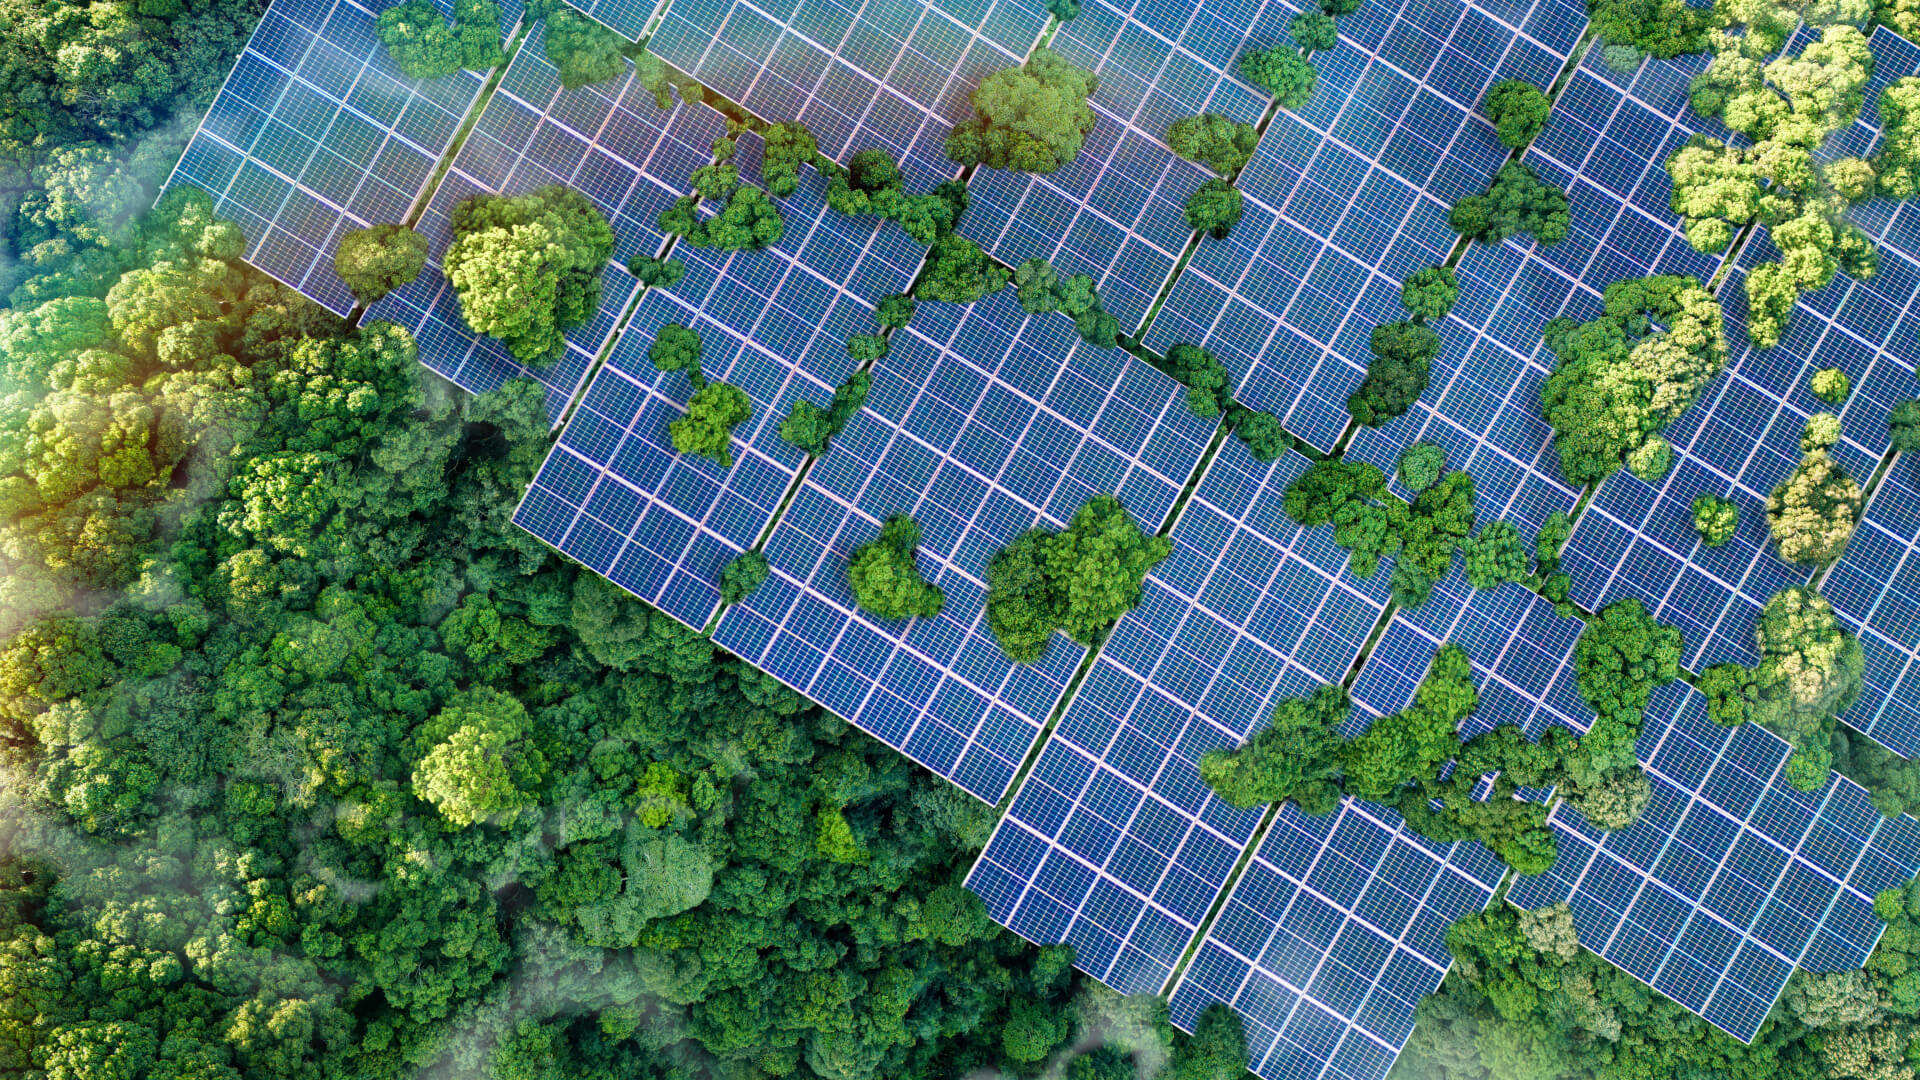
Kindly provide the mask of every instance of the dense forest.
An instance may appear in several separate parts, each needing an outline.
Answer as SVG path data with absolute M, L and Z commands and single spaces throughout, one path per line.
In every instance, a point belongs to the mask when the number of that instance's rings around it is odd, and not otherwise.
M 7 256 L 0 268 L 0 1077 L 24 1080 L 207 1080 L 451 1076 L 494 1080 L 1047 1077 L 1234 1080 L 1247 1056 L 1236 1020 L 1216 1008 L 1191 1038 L 1169 1027 L 1164 1001 L 1117 996 L 1073 971 L 1071 949 L 1032 945 L 997 927 L 961 881 L 992 826 L 992 811 L 549 549 L 508 520 L 551 441 L 540 390 L 524 382 L 475 398 L 424 371 L 405 332 L 384 323 L 353 329 L 243 264 L 243 238 L 195 191 L 151 198 L 264 6 L 253 2 L 0 0 L 0 203 Z M 1500 903 L 1454 928 L 1455 972 L 1427 1003 L 1398 1075 L 1423 1080 L 1685 1077 L 1903 1078 L 1920 997 L 1920 890 L 1880 898 L 1890 929 L 1866 972 L 1798 977 L 1753 1046 L 1743 1046 L 1576 945 L 1565 909 L 1522 914 Z M 1438 578 L 1471 527 L 1471 478 L 1413 461 L 1437 494 L 1395 518 L 1375 497 L 1385 478 L 1317 472 L 1311 519 L 1349 502 L 1391 520 L 1395 551 L 1429 552 Z M 1093 503 L 1069 531 L 1029 537 L 1003 561 L 1002 624 L 1014 641 L 1097 634 L 1111 605 L 1018 604 L 1044 575 L 1017 572 L 1112 516 Z M 865 550 L 861 601 L 891 612 L 938 606 L 910 569 L 916 529 L 904 518 Z M 984 107 L 958 149 L 977 163 L 1044 171 L 1074 157 L 1080 141 L 1026 142 Z M 1452 655 L 1407 721 L 1440 730 L 1473 692 Z M 1196 349 L 1166 359 L 1193 387 L 1196 411 L 1232 412 L 1231 383 Z M 1191 127 L 1180 146 L 1227 174 L 1244 163 L 1241 133 Z M 1880 776 L 1887 810 L 1920 783 L 1871 745 L 1838 758 Z M 1438 269 L 1407 292 L 1415 320 L 1443 317 L 1458 286 Z M 1332 720 L 1296 706 L 1327 768 L 1298 782 L 1331 794 Z M 1311 89 L 1311 68 L 1284 50 L 1267 59 L 1267 81 Z M 1388 341 L 1374 395 L 1390 403 L 1388 376 L 1426 362 Z M 1338 782 L 1385 793 L 1410 781 L 1368 785 L 1363 743 Z M 1120 544 L 1143 574 L 1159 553 L 1135 531 Z M 1058 303 L 1043 268 L 1025 267 L 1024 293 Z M 1524 142 L 1531 100 L 1516 92 L 1513 124 Z M 1441 793 L 1422 759 L 1410 794 Z M 886 188 L 840 177 L 848 202 Z M 1048 69 L 1068 100 L 1088 89 Z

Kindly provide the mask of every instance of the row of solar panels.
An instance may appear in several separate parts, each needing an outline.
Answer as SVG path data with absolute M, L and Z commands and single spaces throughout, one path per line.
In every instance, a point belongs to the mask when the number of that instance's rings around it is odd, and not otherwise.
M 869 408 L 810 475 L 765 544 L 775 578 L 718 624 L 716 639 L 986 800 L 1003 796 L 1083 656 L 1063 639 L 1034 667 L 1009 665 L 980 623 L 981 569 L 994 548 L 1036 521 L 1059 526 L 1089 493 L 1116 490 L 1145 524 L 1162 524 L 1210 436 L 1165 377 L 1123 354 L 1086 349 L 1059 320 L 1025 320 L 1005 296 L 964 312 L 926 308 L 879 367 Z M 1230 441 L 1173 529 L 1175 550 L 1073 696 L 972 879 L 1000 919 L 1039 940 L 1074 940 L 1083 968 L 1123 989 L 1161 989 L 1252 837 L 1257 818 L 1219 805 L 1191 770 L 1199 752 L 1243 739 L 1276 698 L 1343 675 L 1385 607 L 1381 583 L 1351 581 L 1327 537 L 1299 533 L 1277 511 L 1279 493 L 1304 460 L 1258 465 Z M 697 627 L 712 619 L 719 567 L 763 534 L 802 460 L 774 429 L 798 397 L 822 401 L 852 368 L 839 342 L 872 324 L 868 307 L 911 281 L 919 255 L 894 232 L 825 212 L 817 179 L 785 203 L 788 236 L 769 253 L 722 256 L 681 248 L 688 280 L 643 298 L 517 516 L 523 524 L 643 598 Z M 1154 331 L 1209 343 L 1243 373 L 1276 356 L 1275 327 L 1298 337 L 1309 363 L 1358 379 L 1351 352 L 1318 357 L 1377 321 L 1399 275 L 1444 251 L 1444 193 L 1498 159 L 1472 106 L 1496 72 L 1546 78 L 1580 35 L 1578 10 L 1544 4 L 1506 12 L 1440 2 L 1342 20 L 1350 41 L 1323 61 L 1320 95 L 1299 117 L 1281 113 L 1247 172 L 1249 219 L 1235 235 L 1263 278 L 1208 274 L 1204 244 Z M 1184 1023 L 1209 999 L 1231 1000 L 1247 1019 L 1262 1076 L 1381 1075 L 1411 1028 L 1413 1005 L 1445 972 L 1444 926 L 1489 898 L 1500 868 L 1475 847 L 1438 848 L 1408 835 L 1388 813 L 1349 802 L 1333 820 L 1282 812 L 1172 995 Z M 1473 345 L 1418 417 L 1419 430 L 1450 444 L 1503 515 L 1528 523 L 1573 501 L 1554 476 L 1532 401 L 1542 312 L 1577 311 L 1603 281 L 1698 257 L 1673 242 L 1658 165 L 1685 77 L 1653 64 L 1629 82 L 1589 63 L 1578 72 L 1535 156 L 1576 184 L 1576 233 L 1557 249 L 1478 248 L 1461 267 L 1465 297 L 1446 331 Z M 1099 278 L 1108 306 L 1137 326 L 1185 242 L 1176 207 L 1199 175 L 1155 142 L 1164 119 L 1203 107 L 1242 114 L 1258 102 L 1228 71 L 1248 28 L 1283 24 L 1284 6 L 1089 5 L 1053 45 L 1102 74 L 1101 125 L 1077 164 L 1052 179 L 988 173 L 963 228 L 1010 262 L 1038 253 Z M 1002 2 L 851 12 L 676 0 L 654 45 L 672 62 L 773 117 L 800 115 L 837 151 L 886 144 L 925 180 L 950 174 L 936 143 L 978 74 L 1018 59 L 1046 23 L 1037 6 Z M 522 49 L 422 220 L 439 257 L 447 205 L 468 193 L 568 181 L 596 198 L 634 253 L 658 248 L 651 224 L 720 129 L 702 108 L 660 114 L 631 84 L 563 92 L 536 47 Z M 1375 714 L 1403 705 L 1437 638 L 1414 631 L 1453 611 L 1443 636 L 1470 641 L 1486 702 L 1477 719 L 1580 725 L 1559 653 L 1516 644 L 1513 627 L 1578 631 L 1511 587 L 1396 617 L 1355 691 Z M 1664 924 L 1630 906 L 1655 883 L 1733 934 L 1732 952 L 1688 941 L 1686 961 L 1714 970 L 1747 997 L 1771 1002 L 1795 956 L 1785 914 L 1743 922 L 1628 857 L 1639 891 L 1591 899 L 1591 869 L 1566 879 L 1589 942 L 1656 986 L 1683 986 L 1679 960 L 1644 970 L 1598 912 L 1617 907 L 1616 927 Z M 702 330 L 709 371 L 746 388 L 756 407 L 733 470 L 673 454 L 663 435 L 686 391 L 641 358 L 655 328 L 673 320 Z M 922 564 L 950 598 L 941 618 L 891 626 L 858 614 L 844 584 L 844 556 L 900 509 L 926 527 Z M 380 312 L 419 327 L 423 359 L 469 388 L 486 389 L 521 370 L 462 327 L 433 272 Z M 543 378 L 557 410 L 571 397 L 632 297 L 632 279 L 610 268 L 606 308 Z M 1668 992 L 1739 1035 L 1759 1020 L 1733 991 Z M 1828 927 L 1813 960 L 1865 954 L 1871 924 Z M 1615 858 L 1562 822 L 1563 848 L 1585 868 Z M 1243 379 L 1249 397 L 1313 431 L 1299 402 L 1262 399 L 1258 376 Z M 1227 346 L 1244 332 L 1268 344 L 1240 366 Z M 1798 842 L 1777 827 L 1741 828 L 1790 853 Z M 1395 447 L 1362 438 L 1354 452 L 1390 463 Z M 1887 837 L 1885 865 L 1911 867 L 1911 852 Z M 1637 826 L 1670 837 L 1675 816 Z M 1384 433 L 1404 446 L 1413 423 Z

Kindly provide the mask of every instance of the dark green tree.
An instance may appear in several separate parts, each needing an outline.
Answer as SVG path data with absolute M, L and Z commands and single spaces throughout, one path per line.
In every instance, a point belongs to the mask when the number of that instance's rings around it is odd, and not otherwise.
M 1519 233 L 1531 233 L 1541 244 L 1553 244 L 1564 238 L 1570 225 L 1570 208 L 1565 192 L 1545 183 L 1524 162 L 1514 161 L 1502 166 L 1485 192 L 1464 198 L 1451 209 L 1448 222 L 1455 231 L 1475 241 L 1493 245 Z
M 1317 72 L 1297 48 L 1286 43 L 1267 48 L 1250 50 L 1239 59 L 1239 71 L 1243 78 L 1271 94 L 1283 109 L 1295 110 L 1304 105 L 1311 97 L 1317 81 Z
M 1204 164 L 1223 177 L 1230 176 L 1245 166 L 1251 158 L 1258 140 L 1258 132 L 1252 125 L 1235 121 L 1214 112 L 1177 119 L 1167 130 L 1166 139 L 1170 148 L 1182 158 Z
M 1188 198 L 1184 212 L 1188 225 L 1197 232 L 1202 232 L 1215 239 L 1225 239 L 1239 222 L 1244 212 L 1244 198 L 1242 193 L 1222 179 L 1205 180 Z
M 1551 109 L 1551 100 L 1537 86 L 1520 79 L 1506 79 L 1497 82 L 1490 88 L 1483 102 L 1483 108 L 1489 121 L 1494 124 L 1498 138 L 1507 147 L 1521 148 L 1531 143 L 1545 126 Z

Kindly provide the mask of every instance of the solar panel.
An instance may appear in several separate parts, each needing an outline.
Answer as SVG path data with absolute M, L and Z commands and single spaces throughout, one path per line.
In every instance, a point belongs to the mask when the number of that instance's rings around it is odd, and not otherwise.
M 959 169 L 944 156 L 944 140 L 952 124 L 972 114 L 966 97 L 986 74 L 1022 62 L 1049 19 L 1041 0 L 865 0 L 844 5 L 816 0 L 675 0 L 648 48 L 761 118 L 771 121 L 801 120 L 818 139 L 824 153 L 844 162 L 853 151 L 878 146 L 892 150 L 914 180 L 923 183 L 956 175 Z
M 404 222 L 483 86 L 484 74 L 463 72 L 435 80 L 409 80 L 400 73 L 375 33 L 375 9 L 349 0 L 273 0 L 165 186 L 192 185 L 214 196 L 216 215 L 234 221 L 246 234 L 246 260 L 339 316 L 355 308 L 354 296 L 334 271 L 333 254 L 343 233 L 375 224 Z M 518 19 L 518 5 L 509 5 L 504 32 Z
M 908 286 L 920 264 L 920 251 L 897 230 L 871 219 L 850 219 L 826 209 L 824 179 L 807 170 L 795 195 L 781 201 L 786 234 L 768 250 L 730 253 L 679 245 L 674 253 L 688 268 L 680 284 L 647 292 L 514 515 L 522 526 L 652 605 L 695 628 L 703 628 L 718 605 L 718 572 L 733 556 L 753 544 L 772 519 L 806 455 L 778 437 L 778 425 L 801 397 L 823 405 L 857 365 L 845 352 L 847 337 L 878 330 L 871 304 Z M 703 338 L 702 368 L 708 377 L 734 383 L 752 399 L 753 416 L 735 432 L 735 464 L 729 470 L 703 457 L 676 453 L 668 438 L 667 425 L 683 414 L 691 391 L 683 374 L 655 371 L 646 353 L 659 329 L 672 321 L 691 327 Z
M 1451 962 L 1444 935 L 1455 919 L 1488 906 L 1505 866 L 1477 844 L 1437 845 L 1407 830 L 1397 812 L 1347 799 L 1330 815 L 1311 817 L 1290 802 L 1282 807 L 1170 997 L 1171 1020 L 1190 1031 L 1207 1005 L 1224 1001 L 1240 1015 L 1249 1048 L 1249 1069 L 1264 1080 L 1382 1080 L 1413 1030 L 1417 1002 L 1437 989 Z
M 1287 522 L 1280 506 L 1284 489 L 1309 463 L 1295 454 L 1271 464 L 1256 463 L 1236 439 L 1223 445 L 1172 529 L 1173 553 L 1149 578 L 1143 604 L 1121 620 L 1070 702 L 967 880 L 996 920 L 1035 942 L 1071 942 L 1080 968 L 1123 993 L 1160 991 L 1254 831 L 1260 812 L 1234 809 L 1213 795 L 1197 775 L 1197 761 L 1208 748 L 1235 746 L 1266 721 L 1275 702 L 1342 678 L 1385 607 L 1385 577 L 1357 583 L 1343 573 L 1344 556 L 1325 529 L 1303 530 Z
M 664 111 L 630 73 L 617 80 L 563 90 L 557 70 L 545 57 L 543 23 L 528 34 L 422 214 L 417 228 L 428 240 L 428 267 L 417 280 L 370 306 L 366 318 L 394 321 L 414 331 L 422 364 L 476 394 L 518 377 L 532 377 L 546 387 L 549 416 L 557 422 L 619 323 L 639 286 L 623 267 L 633 255 L 658 253 L 665 241 L 654 220 L 687 190 L 690 172 L 711 160 L 710 145 L 726 129 L 722 115 L 703 105 L 678 105 Z M 552 183 L 580 189 L 608 219 L 616 236 L 615 255 L 603 275 L 601 306 L 594 319 L 568 332 L 566 354 L 546 368 L 528 369 L 494 338 L 471 332 L 460 312 L 459 299 L 440 269 L 451 239 L 451 213 L 461 201 L 479 194 L 521 194 Z
M 1023 316 L 1007 292 L 959 314 L 936 309 L 893 337 L 892 351 L 876 365 L 868 406 L 815 466 L 765 546 L 774 574 L 747 602 L 727 610 L 714 637 L 716 641 L 986 802 L 1000 800 L 1076 669 L 1084 650 L 1059 636 L 1038 664 L 1017 665 L 1006 659 L 984 622 L 985 567 L 995 552 L 1036 523 L 1059 529 L 1094 494 L 1114 493 L 1149 532 L 1164 520 L 1215 428 L 1191 416 L 1176 384 L 1126 353 L 1083 345 L 1065 319 Z M 846 578 L 847 558 L 894 513 L 910 513 L 924 531 L 917 559 L 924 575 L 946 593 L 940 616 L 903 622 L 878 619 L 856 608 Z
M 1860 701 L 1844 715 L 1845 721 L 1906 758 L 1920 756 L 1920 622 L 1914 615 L 1920 608 L 1920 462 L 1903 453 L 1882 480 L 1845 555 L 1829 575 L 1822 590 L 1845 622 L 1857 629 L 1866 659 L 1865 684 Z
M 1480 188 L 1507 155 L 1476 106 L 1497 78 L 1522 77 L 1547 86 L 1564 59 L 1460 2 L 1369 6 L 1341 23 L 1343 45 L 1313 59 L 1320 73 L 1313 99 L 1298 112 L 1276 112 L 1239 184 L 1246 197 L 1244 218 L 1227 239 L 1202 241 L 1149 331 L 1146 344 L 1160 352 L 1176 342 L 1199 343 L 1212 351 L 1237 375 L 1241 400 L 1279 415 L 1288 430 L 1325 450 L 1336 445 L 1349 420 L 1344 401 L 1365 375 L 1372 327 L 1407 317 L 1398 298 L 1401 280 L 1416 269 L 1444 261 L 1456 238 L 1445 222 L 1451 202 Z
M 1911 818 L 1883 819 L 1860 787 L 1834 775 L 1820 792 L 1798 793 L 1780 775 L 1789 750 L 1784 742 L 1753 723 L 1730 729 L 1709 722 L 1701 694 L 1678 681 L 1655 691 L 1636 749 L 1653 783 L 1654 796 L 1640 822 L 1622 831 L 1599 833 L 1563 802 L 1552 814 L 1560 856 L 1548 873 L 1515 879 L 1508 898 L 1524 909 L 1567 900 L 1582 944 L 1742 1041 L 1751 1041 L 1796 965 L 1817 972 L 1861 968 L 1884 927 L 1871 908 L 1875 893 L 1910 880 L 1920 863 L 1920 827 Z
M 639 41 L 661 6 L 670 0 L 567 0 L 570 4 L 582 13 L 600 22 L 630 40 Z

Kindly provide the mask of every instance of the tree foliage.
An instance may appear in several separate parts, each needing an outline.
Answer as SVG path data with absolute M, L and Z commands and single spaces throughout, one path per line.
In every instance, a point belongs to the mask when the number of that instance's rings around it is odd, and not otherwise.
M 1531 83 L 1518 79 L 1504 79 L 1493 84 L 1483 102 L 1483 108 L 1489 121 L 1493 123 L 1499 140 L 1508 147 L 1521 148 L 1532 142 L 1546 124 L 1552 103 L 1545 93 Z
M 1188 160 L 1204 164 L 1223 177 L 1231 176 L 1246 165 L 1251 158 L 1258 139 L 1258 132 L 1253 126 L 1215 113 L 1204 113 L 1178 119 L 1166 130 L 1167 145 L 1178 155 Z
M 792 196 L 798 189 L 799 167 L 813 164 L 820 156 L 816 139 L 805 126 L 797 122 L 781 122 L 770 125 L 761 132 L 764 147 L 761 165 L 761 178 L 770 194 L 782 198 Z
M 1442 319 L 1451 311 L 1459 296 L 1459 284 L 1451 267 L 1442 265 L 1426 267 L 1412 273 L 1403 281 L 1401 295 L 1403 304 L 1416 321 L 1424 324 Z
M 427 244 L 423 235 L 402 225 L 380 224 L 364 229 L 350 230 L 342 235 L 334 256 L 335 271 L 362 304 L 370 304 L 415 280 L 424 267 L 427 255 Z
M 776 243 L 784 234 L 784 222 L 778 208 L 763 188 L 741 182 L 733 165 L 710 165 L 698 170 L 692 180 L 698 195 L 681 197 L 659 216 L 657 223 L 662 232 L 680 237 L 692 245 L 728 251 L 759 250 Z M 709 216 L 700 210 L 703 203 L 720 203 L 719 210 Z
M 722 603 L 729 605 L 741 603 L 754 593 L 770 574 L 770 566 L 763 552 L 758 549 L 749 549 L 730 559 L 722 569 L 719 582 Z
M 1244 212 L 1244 196 L 1239 190 L 1221 179 L 1213 178 L 1202 182 L 1188 198 L 1185 205 L 1184 214 L 1189 227 L 1214 239 L 1225 239 L 1239 222 Z
M 1418 400 L 1428 384 L 1431 362 L 1441 349 L 1439 335 L 1429 328 L 1414 322 L 1395 322 L 1373 327 L 1370 340 L 1373 355 L 1365 378 L 1358 389 L 1348 398 L 1347 408 L 1356 421 L 1369 427 L 1378 427 L 1403 414 Z
M 463 318 L 472 330 L 498 338 L 523 364 L 548 365 L 564 351 L 564 331 L 586 322 L 599 309 L 601 273 L 613 251 L 614 237 L 608 222 L 582 193 L 555 184 L 518 196 L 477 195 L 456 204 L 451 217 L 452 242 L 444 258 L 446 273 L 460 300 Z
M 944 593 L 936 586 L 924 580 L 915 565 L 914 554 L 920 539 L 920 528 L 910 516 L 900 514 L 889 517 L 883 524 L 879 536 L 855 549 L 850 556 L 848 574 L 854 596 L 861 609 L 884 619 L 930 618 L 939 614 L 944 604 Z
M 579 13 L 567 4 L 553 0 L 536 6 L 544 10 L 544 52 L 547 59 L 558 69 L 561 86 L 575 88 L 620 78 L 626 73 L 629 42 L 601 23 Z M 665 87 L 656 89 L 656 104 Z
M 1653 690 L 1679 677 L 1682 637 L 1678 629 L 1656 621 L 1636 598 L 1626 597 L 1605 606 L 1583 630 L 1575 645 L 1574 658 L 1577 690 L 1599 717 L 1636 732 Z
M 1516 234 L 1527 233 L 1543 244 L 1554 244 L 1564 238 L 1570 225 L 1569 203 L 1563 191 L 1544 182 L 1524 162 L 1512 161 L 1500 167 L 1486 191 L 1461 199 L 1450 211 L 1449 224 L 1456 232 L 1480 243 L 1496 244 Z
M 1558 361 L 1541 392 L 1543 414 L 1553 428 L 1563 474 L 1577 486 L 1604 479 L 1682 413 L 1726 363 L 1727 349 L 1719 304 L 1694 278 L 1675 275 L 1620 280 L 1606 288 L 1604 314 L 1581 324 L 1561 317 L 1547 323 L 1542 335 Z
M 1288 33 L 1296 45 L 1305 52 L 1316 52 L 1331 49 L 1337 44 L 1337 27 L 1334 19 L 1326 11 L 1308 10 L 1295 15 L 1289 22 Z
M 915 299 L 964 304 L 973 303 L 1004 288 L 1010 279 L 1009 273 L 993 261 L 977 243 L 954 232 L 948 232 L 938 237 L 932 246 L 926 271 L 916 284 L 914 294 Z
M 1268 92 L 1284 110 L 1297 110 L 1311 99 L 1317 80 L 1317 71 L 1295 46 L 1285 43 L 1266 48 L 1250 50 L 1241 56 L 1238 69 L 1243 78 Z
M 683 279 L 686 271 L 685 263 L 677 259 L 654 256 L 638 255 L 628 262 L 628 270 L 644 286 L 654 288 L 671 288 Z
M 989 628 L 1009 658 L 1022 663 L 1036 662 L 1043 654 L 1056 629 L 1082 645 L 1094 645 L 1121 616 L 1141 602 L 1146 574 L 1172 552 L 1169 539 L 1142 532 L 1120 501 L 1112 495 L 1096 495 L 1082 505 L 1064 530 L 1031 529 L 997 552 L 988 563 L 986 611 Z
M 1422 440 L 1410 444 L 1402 453 L 1397 464 L 1397 473 L 1402 486 L 1416 494 L 1424 491 L 1433 486 L 1444 473 L 1447 461 L 1445 448 L 1438 444 Z
M 1710 547 L 1721 547 L 1730 540 L 1737 530 L 1739 519 L 1738 506 L 1732 500 L 1709 493 L 1703 493 L 1696 496 L 1691 507 L 1694 525 L 1703 542 Z
M 1863 497 L 1860 487 L 1823 446 L 1807 451 L 1800 464 L 1771 491 L 1767 504 L 1767 518 L 1771 534 L 1783 561 L 1827 566 L 1843 555 L 1863 512 Z
M 826 159 L 816 156 L 816 166 L 831 171 L 826 202 L 836 211 L 850 215 L 872 214 L 895 223 L 917 242 L 930 245 L 954 227 L 964 204 L 939 190 L 921 195 L 907 195 L 904 186 L 904 176 L 891 154 L 883 149 L 866 149 L 854 154 L 847 169 L 841 169 Z
M 1200 777 L 1229 804 L 1244 808 L 1292 800 L 1308 813 L 1329 813 L 1340 799 L 1341 758 L 1345 741 L 1339 731 L 1350 715 L 1351 703 L 1343 687 L 1327 684 L 1308 697 L 1283 699 L 1273 710 L 1269 722 L 1235 750 L 1219 748 L 1207 751 L 1199 761 Z
M 1467 580 L 1476 589 L 1493 588 L 1505 583 L 1528 580 L 1529 561 L 1526 546 L 1517 528 L 1509 522 L 1500 519 L 1484 527 L 1463 546 Z
M 1158 367 L 1187 389 L 1186 398 L 1191 414 L 1203 418 L 1215 416 L 1231 409 L 1234 405 L 1231 373 L 1210 351 L 1192 344 L 1178 343 L 1169 347 Z
M 668 422 L 670 440 L 678 452 L 706 456 L 724 467 L 731 467 L 733 463 L 731 447 L 732 429 L 752 416 L 752 404 L 745 392 L 730 384 L 720 381 L 708 381 L 694 393 L 683 416 Z
M 463 69 L 478 71 L 489 70 L 506 61 L 500 38 L 501 12 L 496 0 L 456 0 L 453 6 L 454 26 L 449 26 L 429 0 L 407 0 L 381 11 L 376 21 L 376 32 L 393 61 L 408 78 L 437 80 Z
M 957 124 L 946 140 L 947 156 L 961 164 L 1048 174 L 1075 160 L 1096 119 L 1086 101 L 1099 85 L 1094 74 L 1074 67 L 1052 50 L 1040 46 L 1019 67 L 1003 69 L 987 77 L 970 96 L 976 116 Z

